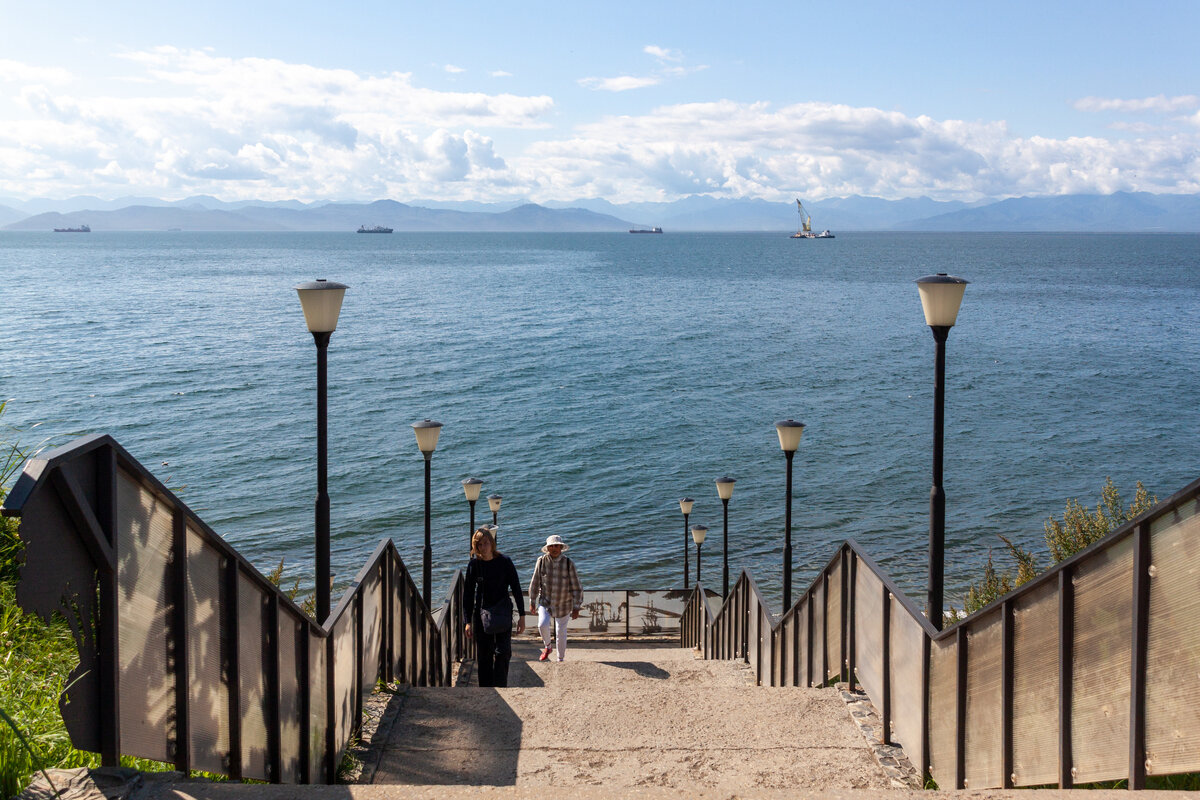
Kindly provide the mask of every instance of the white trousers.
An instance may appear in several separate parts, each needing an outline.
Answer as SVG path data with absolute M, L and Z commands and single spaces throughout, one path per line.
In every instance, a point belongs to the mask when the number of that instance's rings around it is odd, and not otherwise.
M 559 617 L 553 617 L 548 606 L 538 606 L 538 626 L 545 647 L 550 647 L 552 643 L 552 626 L 556 627 L 557 631 L 556 641 L 557 661 L 564 661 L 567 639 L 567 627 L 570 620 L 570 614 Z

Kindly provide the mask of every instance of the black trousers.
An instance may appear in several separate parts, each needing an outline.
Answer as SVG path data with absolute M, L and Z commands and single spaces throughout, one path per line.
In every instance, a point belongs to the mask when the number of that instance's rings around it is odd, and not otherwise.
M 511 642 L 512 630 L 494 634 L 485 633 L 477 615 L 472 628 L 476 641 L 479 687 L 508 687 L 508 671 L 512 653 Z

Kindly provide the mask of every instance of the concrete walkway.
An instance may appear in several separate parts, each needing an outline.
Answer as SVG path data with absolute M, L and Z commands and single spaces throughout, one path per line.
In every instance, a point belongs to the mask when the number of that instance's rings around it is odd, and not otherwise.
M 515 647 L 509 688 L 410 689 L 385 741 L 373 784 L 450 785 L 530 787 L 580 787 L 744 790 L 748 788 L 888 788 L 889 782 L 836 690 L 755 687 L 750 668 L 735 662 L 705 661 L 674 645 L 645 646 L 590 642 L 571 643 L 564 663 L 536 661 L 537 645 L 525 636 Z

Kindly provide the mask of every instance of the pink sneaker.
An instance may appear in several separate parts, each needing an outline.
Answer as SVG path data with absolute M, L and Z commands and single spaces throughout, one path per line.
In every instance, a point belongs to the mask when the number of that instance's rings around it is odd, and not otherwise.
M 552 651 L 552 646 L 548 646 L 541 650 L 539 657 L 539 661 L 547 661 Z

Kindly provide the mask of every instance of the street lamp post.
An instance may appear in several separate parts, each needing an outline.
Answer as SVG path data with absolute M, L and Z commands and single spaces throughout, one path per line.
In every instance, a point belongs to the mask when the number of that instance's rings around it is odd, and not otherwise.
M 432 559 L 431 536 L 431 458 L 437 444 L 443 423 L 425 419 L 412 425 L 416 436 L 418 446 L 424 457 L 425 465 L 425 511 L 424 515 L 425 529 L 423 560 L 423 596 L 427 610 L 431 608 L 431 565 Z
M 480 479 L 472 477 L 462 481 L 463 490 L 470 507 L 470 517 L 469 536 L 472 538 L 475 530 L 475 505 L 478 499 L 483 481 Z
M 696 575 L 697 585 L 700 585 L 701 579 L 701 548 L 707 533 L 708 529 L 705 525 L 696 524 L 691 527 L 691 534 L 693 539 L 696 544 L 697 554 L 697 558 Z
M 723 597 L 727 597 L 729 590 L 729 570 L 728 513 L 728 504 L 734 490 L 735 478 L 724 476 L 716 479 L 718 493 L 723 505 Z
M 502 496 L 497 494 L 492 494 L 487 497 L 489 507 L 493 515 L 493 526 L 498 526 L 498 512 L 501 506 Z
M 944 273 L 940 273 L 916 280 L 926 321 L 936 342 L 933 435 L 932 484 L 930 495 L 929 573 L 926 612 L 928 620 L 940 631 L 943 623 L 944 596 L 945 498 L 943 487 L 943 448 L 945 345 L 950 329 L 955 323 L 967 281 Z
M 689 534 L 688 521 L 694 502 L 693 498 L 687 497 L 679 499 L 679 506 L 684 518 L 684 558 L 683 562 L 684 570 L 684 589 L 688 588 L 689 584 Z
M 805 427 L 803 423 L 797 422 L 790 418 L 776 423 L 776 428 L 781 448 L 786 456 L 785 542 L 783 553 L 783 608 L 784 612 L 791 608 L 792 576 L 792 557 L 791 534 L 792 512 L 792 472 L 793 458 L 798 447 Z
M 345 291 L 348 287 L 343 284 L 320 279 L 295 286 L 301 303 L 307 328 L 312 333 L 317 350 L 317 494 L 315 504 L 315 523 L 316 609 L 319 622 L 324 622 L 330 614 L 331 577 L 330 550 L 330 503 L 327 488 L 327 349 L 330 338 L 336 327 Z

